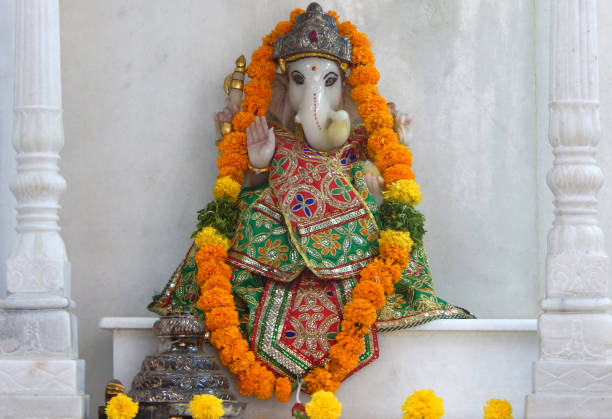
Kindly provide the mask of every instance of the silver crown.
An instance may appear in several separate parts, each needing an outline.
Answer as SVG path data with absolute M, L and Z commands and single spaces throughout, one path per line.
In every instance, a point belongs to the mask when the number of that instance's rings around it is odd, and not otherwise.
M 306 11 L 297 16 L 292 31 L 286 35 L 278 37 L 275 41 L 273 59 L 277 59 L 280 69 L 284 72 L 286 63 L 303 57 L 314 56 L 337 60 L 344 72 L 352 62 L 352 46 L 349 39 L 340 35 L 334 17 L 324 11 L 318 3 L 313 2 L 308 7 Z

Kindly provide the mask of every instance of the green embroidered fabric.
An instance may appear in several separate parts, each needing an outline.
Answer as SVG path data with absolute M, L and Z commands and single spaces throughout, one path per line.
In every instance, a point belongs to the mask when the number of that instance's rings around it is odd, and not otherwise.
M 376 325 L 379 331 L 392 330 L 413 327 L 440 318 L 474 318 L 468 311 L 452 305 L 437 296 L 434 291 L 425 249 L 421 246 L 415 246 L 412 251 L 409 265 L 403 272 L 401 280 L 395 285 L 395 293 L 387 298 L 386 305 L 379 313 Z M 274 260 L 283 269 L 296 275 L 305 265 L 286 233 L 287 229 L 282 221 L 263 216 L 261 212 L 253 211 L 253 207 L 269 189 L 268 184 L 261 187 L 243 190 L 239 199 L 239 205 L 242 212 L 239 230 L 243 230 L 243 237 L 236 239 L 238 249 L 252 255 L 274 251 L 277 256 Z M 154 296 L 152 303 L 147 307 L 150 311 L 162 315 L 172 312 L 193 312 L 200 316 L 204 314 L 195 306 L 200 293 L 196 281 L 195 246 L 192 246 L 181 263 L 168 282 L 161 294 Z M 251 335 L 255 314 L 267 279 L 259 275 L 238 267 L 234 272 L 233 287 L 242 327 L 247 337 Z M 361 169 L 361 163 L 355 163 L 351 173 L 355 188 L 362 194 L 368 207 L 379 223 L 377 207 L 366 186 Z M 364 245 L 355 238 L 354 229 L 358 226 L 352 226 L 338 230 L 339 238 L 335 239 L 341 246 L 354 246 L 357 251 Z

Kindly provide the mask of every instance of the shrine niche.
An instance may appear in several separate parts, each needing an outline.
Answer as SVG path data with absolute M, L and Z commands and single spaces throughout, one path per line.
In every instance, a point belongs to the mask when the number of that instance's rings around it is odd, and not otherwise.
M 377 333 L 417 326 L 436 319 L 473 318 L 470 313 L 439 298 L 434 291 L 423 241 L 425 217 L 415 209 L 422 196 L 411 168 L 412 156 L 405 142 L 403 125 L 411 121 L 378 93 L 376 85 L 379 78 L 368 38 L 351 23 L 313 3 L 306 10 L 294 9 L 289 21 L 281 21 L 247 62 L 241 56 L 233 73 L 226 80 L 227 108 L 216 116 L 222 132 L 217 163 L 219 171 L 213 193 L 215 199 L 200 211 L 193 245 L 166 287 L 148 308 L 158 314 L 191 313 L 205 319 L 213 346 L 219 350 L 220 359 L 236 377 L 242 395 L 289 401 L 292 390 L 301 387 L 311 394 L 323 390 L 335 392 L 344 379 L 378 357 Z

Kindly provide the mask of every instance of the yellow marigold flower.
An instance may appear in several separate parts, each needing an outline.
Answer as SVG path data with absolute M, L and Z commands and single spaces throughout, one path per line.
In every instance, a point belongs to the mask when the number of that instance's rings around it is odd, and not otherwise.
M 420 202 L 422 195 L 418 184 L 413 179 L 405 179 L 403 180 L 399 180 L 392 183 L 387 186 L 387 190 L 383 191 L 383 196 L 397 201 L 404 202 L 410 205 L 416 205 Z
M 341 415 L 342 405 L 331 392 L 322 390 L 313 394 L 310 402 L 305 405 L 306 412 L 310 419 L 335 419 L 340 418 Z
M 429 389 L 415 391 L 411 396 L 410 395 L 402 405 L 402 411 L 404 412 L 401 419 L 439 419 L 444 415 L 443 400 L 439 397 L 435 395 L 433 390 Z
M 230 248 L 230 241 L 224 237 L 213 227 L 208 226 L 201 229 L 196 235 L 194 240 L 197 247 L 201 248 L 207 245 L 216 245 L 221 247 L 226 250 Z
M 383 247 L 388 244 L 393 244 L 397 245 L 410 254 L 414 243 L 409 232 L 398 231 L 394 230 L 381 230 L 379 237 L 379 246 Z
M 229 199 L 230 201 L 235 202 L 240 192 L 241 185 L 229 176 L 223 176 L 216 181 L 213 191 L 213 199 L 219 199 L 225 197 Z
M 210 394 L 200 394 L 193 397 L 189 404 L 189 408 L 194 419 L 220 419 L 225 413 L 222 407 L 222 400 Z
M 106 404 L 105 413 L 109 419 L 133 419 L 138 412 L 138 402 L 134 402 L 130 397 L 123 393 L 120 393 L 115 396 L 109 400 L 110 401 Z
M 485 406 L 483 407 L 484 415 L 484 419 L 513 419 L 512 414 L 512 408 L 509 402 L 505 400 L 497 399 L 494 398 L 487 401 Z

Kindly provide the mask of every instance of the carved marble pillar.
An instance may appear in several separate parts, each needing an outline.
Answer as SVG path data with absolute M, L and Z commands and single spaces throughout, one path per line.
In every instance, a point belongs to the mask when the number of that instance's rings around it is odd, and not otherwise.
M 541 303 L 543 312 L 538 321 L 540 356 L 533 369 L 533 393 L 527 397 L 526 412 L 528 418 L 593 418 L 610 417 L 612 410 L 612 316 L 608 313 L 612 303 L 608 298 L 608 258 L 604 250 L 604 237 L 597 220 L 597 192 L 603 184 L 603 174 L 596 161 L 596 153 L 601 134 L 600 128 L 596 0 L 551 0 L 551 47 L 549 140 L 553 148 L 554 162 L 547 179 L 554 196 L 555 215 L 553 227 L 549 234 L 546 267 L 546 294 Z
M 58 0 L 18 0 L 16 4 L 15 35 L 15 84 L 13 145 L 17 153 L 17 174 L 10 187 L 17 200 L 17 236 L 7 262 L 6 288 L 8 297 L 0 300 L 0 412 L 0 418 L 79 418 L 87 416 L 88 397 L 84 395 L 84 362 L 77 359 L 77 337 L 76 320 L 69 310 L 73 305 L 70 299 L 70 266 L 58 224 L 59 195 L 65 190 L 66 182 L 59 173 L 59 153 L 63 146 L 60 61 L 59 10 Z

